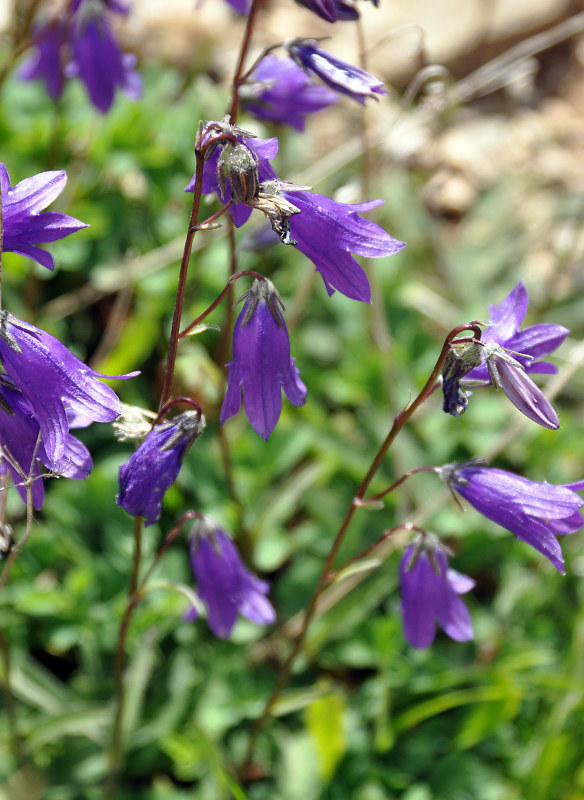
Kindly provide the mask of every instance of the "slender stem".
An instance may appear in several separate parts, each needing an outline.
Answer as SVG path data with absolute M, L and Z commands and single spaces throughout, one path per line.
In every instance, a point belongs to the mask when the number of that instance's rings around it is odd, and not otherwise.
M 192 209 L 181 263 L 173 318 L 168 350 L 167 361 L 163 386 L 160 397 L 159 410 L 163 407 L 169 398 L 171 391 L 178 348 L 178 343 L 180 331 L 180 326 L 189 262 L 196 230 L 196 226 L 200 212 L 202 189 L 204 158 L 200 147 L 195 146 L 196 160 L 196 174 Z
M 232 274 L 226 285 L 220 294 L 206 310 L 197 317 L 182 331 L 178 335 L 178 339 L 185 337 L 213 311 L 230 292 L 233 284 L 237 280 L 241 277 L 248 276 L 253 277 L 259 280 L 265 280 L 264 276 L 253 270 L 245 270 Z
M 39 9 L 43 0 L 33 0 L 26 9 L 20 30 L 15 30 L 12 37 L 11 49 L 4 63 L 0 72 L 0 88 L 2 87 L 10 72 L 14 63 L 18 56 L 34 43 L 36 37 L 30 38 L 28 37 L 34 23 L 37 12 Z
M 327 584 L 332 581 L 352 564 L 356 563 L 369 555 L 396 532 L 402 530 L 415 531 L 426 535 L 426 531 L 420 527 L 410 522 L 407 522 L 394 527 L 390 530 L 386 530 L 378 540 L 368 547 L 351 558 L 327 577 Z
M 381 465 L 391 446 L 404 425 L 431 394 L 443 367 L 455 337 L 464 331 L 472 330 L 478 340 L 481 336 L 480 328 L 474 321 L 465 325 L 458 326 L 451 331 L 446 338 L 439 357 L 431 374 L 423 388 L 415 399 L 401 410 L 395 417 L 390 430 L 375 456 L 349 507 L 328 553 L 318 582 L 305 613 L 301 628 L 290 652 L 281 669 L 277 680 L 262 712 L 253 726 L 244 763 L 244 768 L 250 764 L 259 732 L 269 717 L 277 699 L 289 680 L 294 662 L 302 647 L 310 624 L 314 616 L 319 598 L 327 583 L 339 550 L 355 513 L 360 506 L 370 484 Z
M 252 0 L 251 8 L 248 15 L 247 22 L 237 65 L 232 84 L 232 98 L 229 112 L 229 116 L 232 124 L 235 124 L 238 112 L 239 98 L 239 89 L 241 85 L 245 62 L 251 43 L 252 35 L 258 11 L 260 7 L 262 0 Z
M 138 594 L 140 596 L 148 580 L 158 565 L 164 554 L 180 534 L 184 523 L 188 520 L 201 517 L 201 513 L 190 510 L 185 513 L 167 535 L 162 545 L 157 553 L 153 562 L 144 575 L 138 587 Z
M 5 636 L 3 631 L 0 631 L 0 649 L 2 657 L 3 676 L 2 687 L 7 715 L 8 725 L 10 733 L 10 743 L 13 757 L 17 764 L 22 762 L 23 758 L 22 741 L 19 733 L 16 714 L 16 701 L 12 690 L 11 679 L 11 673 L 12 669 L 10 647 L 9 643 Z
M 366 502 L 380 500 L 400 486 L 406 480 L 413 475 L 422 472 L 435 472 L 437 467 L 431 467 L 427 466 L 423 467 L 413 468 L 405 473 L 385 490 L 375 495 L 371 496 L 366 499 Z
M 119 629 L 114 660 L 114 676 L 116 705 L 110 755 L 110 771 L 104 789 L 104 800 L 114 800 L 116 786 L 122 763 L 124 743 L 123 729 L 125 698 L 124 673 L 126 641 L 133 612 L 139 603 L 138 584 L 142 545 L 142 538 L 143 518 L 137 515 L 134 519 L 134 544 L 133 561 L 126 607 Z

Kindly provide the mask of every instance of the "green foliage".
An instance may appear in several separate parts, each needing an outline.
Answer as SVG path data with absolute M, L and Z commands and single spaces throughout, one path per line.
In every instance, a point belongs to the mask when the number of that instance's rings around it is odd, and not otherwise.
M 260 269 L 276 282 L 290 315 L 293 354 L 309 391 L 307 404 L 297 410 L 285 401 L 282 418 L 267 444 L 253 433 L 242 413 L 224 427 L 237 492 L 231 492 L 216 428 L 225 376 L 215 357 L 220 333 L 211 326 L 182 343 L 176 375 L 180 390 L 201 402 L 209 423 L 203 439 L 190 452 L 176 484 L 165 498 L 163 517 L 143 535 L 143 564 L 150 565 L 166 534 L 188 507 L 203 511 L 235 533 L 250 564 L 267 578 L 282 626 L 269 633 L 240 620 L 230 641 L 216 641 L 202 620 L 184 623 L 191 583 L 186 542 L 180 537 L 154 572 L 151 590 L 134 614 L 127 644 L 127 704 L 122 741 L 125 763 L 116 800 L 345 800 L 577 800 L 584 795 L 581 730 L 584 719 L 584 562 L 579 535 L 562 542 L 569 574 L 562 579 L 540 555 L 470 510 L 463 515 L 433 474 L 415 475 L 378 510 L 358 510 L 341 550 L 339 564 L 371 545 L 390 527 L 411 518 L 445 536 L 456 554 L 455 567 L 475 578 L 478 587 L 468 601 L 475 624 L 476 642 L 458 645 L 439 634 L 432 650 L 420 652 L 407 647 L 401 631 L 396 567 L 405 536 L 383 555 L 349 569 L 326 591 L 331 605 L 310 627 L 303 653 L 259 740 L 247 783 L 238 772 L 254 720 L 259 717 L 290 646 L 288 635 L 312 594 L 334 535 L 393 417 L 425 383 L 448 329 L 471 318 L 488 319 L 488 303 L 498 302 L 523 277 L 534 299 L 529 321 L 555 321 L 576 329 L 557 360 L 562 373 L 569 369 L 572 344 L 582 334 L 582 284 L 564 272 L 565 291 L 554 291 L 554 279 L 524 274 L 522 262 L 531 243 L 517 210 L 515 178 L 502 179 L 484 191 L 468 214 L 455 222 L 433 216 L 421 200 L 422 170 L 389 163 L 376 152 L 376 189 L 387 205 L 372 216 L 409 246 L 394 258 L 366 265 L 380 288 L 375 298 L 391 345 L 382 348 L 374 309 L 325 292 L 310 263 L 291 247 L 254 254 L 241 250 L 240 269 Z M 68 169 L 67 193 L 53 206 L 92 224 L 70 240 L 49 245 L 58 266 L 51 277 L 13 253 L 3 257 L 3 307 L 51 331 L 106 374 L 141 369 L 141 377 L 115 386 L 125 402 L 156 407 L 191 196 L 182 193 L 194 170 L 193 143 L 199 119 L 220 117 L 228 96 L 201 73 L 185 84 L 171 69 L 156 64 L 145 70 L 146 94 L 139 104 L 118 97 L 111 113 L 101 118 L 76 88 L 55 108 L 39 86 L 8 78 L 1 97 L 0 139 L 13 182 L 48 168 Z M 0 593 L 0 629 L 11 650 L 10 678 L 24 754 L 21 768 L 10 752 L 11 728 L 5 696 L 0 721 L 0 800 L 94 800 L 105 777 L 113 714 L 113 663 L 118 631 L 126 603 L 133 540 L 131 518 L 115 504 L 118 469 L 134 445 L 116 444 L 105 426 L 79 431 L 96 464 L 88 482 L 47 481 L 47 500 L 7 586 Z M 577 376 L 557 401 L 563 428 L 555 433 L 527 424 L 502 396 L 478 391 L 461 420 L 442 415 L 437 393 L 425 404 L 382 466 L 371 487 L 377 493 L 410 468 L 491 454 L 496 465 L 558 484 L 582 477 L 582 376 Z M 216 298 L 229 274 L 225 230 L 197 237 L 184 315 L 191 319 Z M 305 148 L 284 135 L 279 164 L 311 166 Z M 573 220 L 580 207 L 558 194 L 554 220 Z M 25 527 L 21 502 L 11 495 L 8 502 L 17 538 Z M 343 163 L 329 180 L 333 188 L 349 182 L 352 167 Z M 224 326 L 225 305 L 208 319 Z M 306 138 L 319 136 L 318 121 L 310 121 Z M 248 231 L 235 233 L 240 245 Z

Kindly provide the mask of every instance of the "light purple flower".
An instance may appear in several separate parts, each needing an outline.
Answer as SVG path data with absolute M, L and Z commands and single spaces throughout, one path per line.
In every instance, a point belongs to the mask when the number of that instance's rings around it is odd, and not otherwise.
M 279 180 L 269 162 L 277 154 L 278 139 L 262 140 L 238 136 L 238 141 L 244 144 L 256 158 L 260 193 L 253 204 L 236 203 L 229 209 L 236 227 L 241 227 L 249 218 L 253 207 L 260 208 L 266 215 L 284 243 L 293 245 L 311 259 L 322 276 L 329 295 L 337 290 L 351 299 L 370 302 L 371 294 L 367 275 L 351 253 L 374 259 L 395 254 L 406 244 L 394 238 L 374 222 L 361 218 L 360 214 L 382 204 L 382 199 L 359 204 L 343 204 Z M 202 193 L 217 192 L 223 201 L 232 194 L 229 180 L 225 181 L 226 193 L 222 197 L 217 173 L 220 154 L 217 148 L 205 163 Z M 185 189 L 193 192 L 195 177 Z M 207 129 L 215 123 L 207 123 Z
M 119 470 L 119 483 L 120 489 L 115 502 L 133 516 L 143 516 L 146 520 L 145 527 L 155 523 L 160 517 L 164 495 L 177 478 L 185 455 L 204 429 L 206 419 L 196 411 L 187 411 L 168 422 L 155 426 L 130 458 Z
M 255 280 L 250 290 L 245 293 L 246 302 L 235 324 L 233 340 L 233 359 L 229 366 L 228 386 L 220 416 L 221 425 L 240 411 L 242 391 L 245 411 L 252 428 L 266 441 L 278 422 L 282 407 L 282 388 L 293 405 L 302 406 L 306 398 L 306 388 L 300 379 L 294 359 L 290 357 L 290 347 L 287 329 L 279 307 L 281 300 L 272 283 L 267 280 Z
M 238 14 L 244 15 L 248 13 L 251 4 L 251 0 L 225 0 Z
M 268 625 L 274 623 L 276 616 L 273 607 L 266 596 L 270 584 L 261 580 L 246 569 L 233 542 L 224 531 L 205 517 L 196 524 L 190 546 L 190 555 L 191 565 L 197 584 L 197 594 L 207 607 L 207 617 L 209 626 L 216 636 L 223 639 L 229 638 L 239 614 L 260 625 Z M 187 619 L 195 619 L 198 614 L 193 607 L 187 615 Z
M 461 496 L 482 515 L 515 534 L 517 538 L 529 544 L 548 558 L 558 571 L 564 574 L 564 562 L 559 544 L 555 536 L 573 533 L 584 527 L 584 517 L 580 511 L 584 502 L 574 491 L 566 486 L 534 482 L 520 476 L 498 469 L 488 467 L 476 462 L 464 464 L 450 464 L 440 468 L 439 473 L 453 491 Z
M 7 311 L 0 311 L 0 359 L 7 374 L 30 407 L 40 430 L 48 466 L 55 472 L 65 474 L 70 466 L 70 451 L 71 447 L 67 409 L 99 422 L 111 422 L 119 416 L 121 409 L 120 402 L 114 390 L 97 379 L 105 377 L 131 377 L 138 373 L 131 373 L 125 376 L 106 376 L 91 369 L 66 348 L 59 340 L 42 330 L 15 317 Z
M 470 641 L 473 637 L 473 630 L 470 615 L 459 595 L 468 592 L 474 587 L 475 583 L 472 579 L 449 568 L 447 558 L 436 538 L 429 533 L 416 539 L 415 543 L 407 549 L 402 558 L 400 566 L 400 575 L 404 634 L 409 644 L 413 647 L 423 649 L 431 645 L 435 636 L 436 624 L 439 624 L 448 636 L 457 641 Z
M 348 96 L 362 104 L 368 96 L 378 100 L 377 95 L 387 95 L 383 82 L 364 70 L 348 63 L 317 47 L 317 42 L 313 39 L 292 39 L 287 41 L 285 46 L 291 58 L 301 67 L 309 73 L 316 76 L 332 89 Z
M 41 509 L 44 499 L 44 490 L 39 462 L 52 469 L 51 459 L 47 456 L 43 441 L 38 439 L 40 430 L 32 408 L 20 392 L 11 386 L 4 375 L 0 389 L 0 395 L 2 402 L 0 409 L 0 446 L 2 450 L 0 457 L 0 465 L 5 465 L 11 473 L 13 481 L 24 502 L 26 502 L 26 488 L 23 484 L 27 479 L 32 479 L 32 501 L 34 509 Z M 80 480 L 87 478 L 92 467 L 92 462 L 88 449 L 79 441 L 68 433 L 63 461 L 64 466 L 57 474 L 61 476 Z
M 9 174 L 4 164 L 0 163 L 0 188 L 2 196 L 3 234 L 3 250 L 18 253 L 29 257 L 49 269 L 54 269 L 54 261 L 52 255 L 35 245 L 55 241 L 88 226 L 73 217 L 57 212 L 39 213 L 62 193 L 68 178 L 64 170 L 44 172 L 20 181 L 17 185 L 11 187 Z
M 305 130 L 305 116 L 323 109 L 338 101 L 338 95 L 325 87 L 314 84 L 300 67 L 288 59 L 284 60 L 269 55 L 264 57 L 251 76 L 248 83 L 242 87 L 240 93 L 248 112 L 261 119 L 265 119 L 289 125 L 301 132 Z

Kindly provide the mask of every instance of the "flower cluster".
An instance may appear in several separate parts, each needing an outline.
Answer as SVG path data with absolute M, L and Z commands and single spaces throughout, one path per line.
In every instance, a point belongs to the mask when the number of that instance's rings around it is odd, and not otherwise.
M 127 8 L 116 0 L 74 0 L 70 8 L 60 16 L 53 17 L 35 34 L 36 51 L 22 66 L 19 74 L 22 80 L 42 79 L 45 83 L 49 94 L 55 100 L 61 96 L 66 78 L 79 77 L 85 85 L 91 101 L 102 113 L 106 113 L 112 105 L 116 90 L 120 89 L 133 99 L 138 99 L 142 92 L 142 81 L 134 68 L 137 59 L 132 55 L 122 53 L 111 30 L 110 14 L 127 14 Z

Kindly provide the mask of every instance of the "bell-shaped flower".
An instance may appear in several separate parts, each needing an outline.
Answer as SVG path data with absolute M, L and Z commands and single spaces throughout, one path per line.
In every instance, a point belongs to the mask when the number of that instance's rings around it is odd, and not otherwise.
M 121 410 L 120 401 L 113 389 L 101 382 L 98 378 L 111 377 L 131 377 L 138 373 L 131 373 L 125 376 L 107 376 L 95 371 L 86 365 L 54 337 L 42 330 L 15 317 L 7 311 L 0 311 L 0 359 L 8 376 L 31 408 L 41 433 L 42 442 L 47 456 L 47 466 L 56 473 L 61 473 L 69 467 L 70 438 L 67 411 L 73 411 L 93 421 L 110 422 L 117 418 Z
M 88 226 L 75 218 L 59 212 L 39 213 L 61 194 L 67 181 L 65 170 L 44 172 L 20 181 L 17 185 L 11 187 L 9 174 L 4 164 L 0 163 L 0 188 L 2 200 L 3 235 L 3 250 L 18 253 L 29 257 L 49 269 L 54 269 L 53 255 L 35 245 L 56 241 Z
M 26 483 L 30 480 L 33 507 L 38 510 L 42 507 L 44 499 L 44 490 L 39 462 L 52 471 L 52 460 L 47 456 L 42 438 L 39 437 L 40 429 L 31 406 L 6 377 L 2 375 L 2 385 L 0 385 L 0 465 L 6 466 L 11 473 L 12 479 L 24 502 L 27 498 Z M 87 478 L 92 467 L 92 462 L 88 449 L 78 440 L 69 433 L 66 438 L 64 455 L 62 460 L 63 466 L 55 475 L 81 480 Z
M 205 418 L 198 411 L 188 411 L 177 416 L 174 420 L 155 426 L 130 458 L 119 470 L 119 485 L 120 489 L 115 502 L 132 515 L 144 517 L 146 527 L 155 523 L 160 517 L 164 495 L 177 478 L 185 455 L 196 440 L 203 432 L 205 425 Z
M 69 24 L 64 20 L 55 18 L 37 31 L 34 37 L 36 51 L 22 64 L 17 74 L 19 78 L 26 81 L 40 79 L 45 82 L 49 96 L 54 100 L 58 100 L 62 94 L 65 82 L 63 51 L 69 36 Z
M 435 637 L 437 623 L 449 637 L 457 641 L 470 641 L 473 637 L 473 628 L 469 613 L 464 603 L 459 596 L 471 590 L 476 585 L 472 579 L 449 568 L 445 548 L 441 547 L 436 537 L 431 534 L 426 533 L 417 536 L 414 544 L 405 551 L 400 564 L 400 577 L 404 634 L 409 644 L 413 647 L 422 649 L 430 647 Z
M 275 621 L 276 615 L 273 607 L 266 596 L 269 589 L 269 584 L 248 571 L 243 563 L 235 545 L 224 531 L 206 517 L 196 522 L 190 546 L 190 555 L 191 565 L 197 585 L 197 594 L 207 608 L 207 620 L 210 628 L 217 637 L 224 639 L 229 638 L 239 614 L 260 625 L 269 625 Z M 187 619 L 194 619 L 199 615 L 194 606 L 187 614 Z
M 294 359 L 290 357 L 290 346 L 288 332 L 280 309 L 281 301 L 272 282 L 265 280 L 255 280 L 251 288 L 241 299 L 247 299 L 235 325 L 233 339 L 233 358 L 229 366 L 228 386 L 221 411 L 220 419 L 221 425 L 240 411 L 242 391 L 245 411 L 252 428 L 267 441 L 278 421 L 282 408 L 282 388 L 293 406 L 302 406 L 306 398 L 306 388 L 300 378 Z
M 538 373 L 553 374 L 557 372 L 557 368 L 549 362 L 538 360 L 548 355 L 558 348 L 569 334 L 569 330 L 562 326 L 548 323 L 538 324 L 519 330 L 527 311 L 529 300 L 528 292 L 524 284 L 520 281 L 499 305 L 490 305 L 490 321 L 482 336 L 482 340 L 485 344 L 494 343 L 508 351 L 524 368 L 527 373 Z M 466 375 L 468 381 L 491 382 L 491 376 L 485 359 L 483 363 L 476 367 Z
M 480 462 L 471 462 L 463 464 L 450 464 L 440 468 L 439 473 L 453 492 L 461 496 L 482 515 L 515 534 L 517 538 L 529 544 L 549 559 L 559 572 L 564 573 L 564 561 L 556 536 L 576 532 L 584 526 L 584 517 L 580 510 L 584 502 L 572 489 L 565 486 L 534 482 L 515 474 L 487 466 Z
M 268 161 L 275 157 L 278 147 L 277 139 L 262 140 L 238 136 L 238 140 L 248 148 L 257 162 L 258 194 L 247 204 L 241 202 L 231 206 L 230 213 L 237 228 L 248 220 L 253 208 L 261 210 L 266 216 L 283 243 L 294 246 L 312 260 L 316 269 L 322 276 L 329 295 L 336 290 L 350 298 L 366 302 L 371 300 L 370 286 L 366 274 L 352 254 L 374 259 L 395 254 L 406 244 L 394 238 L 374 222 L 363 218 L 359 215 L 384 203 L 381 199 L 359 204 L 344 204 L 280 180 Z M 225 180 L 225 193 L 221 192 L 218 170 L 220 155 L 216 149 L 206 162 L 203 177 L 203 193 L 216 191 L 223 201 L 233 197 L 229 182 Z M 195 177 L 185 189 L 193 192 Z M 206 123 L 206 129 L 226 123 Z
M 306 115 L 321 110 L 338 101 L 338 95 L 326 87 L 317 85 L 311 81 L 306 72 L 289 59 L 282 60 L 274 56 L 269 55 L 263 58 L 250 77 L 247 83 L 241 87 L 240 96 L 244 103 L 247 111 L 258 118 L 289 125 L 299 131 L 304 131 Z
M 310 74 L 315 76 L 335 91 L 348 96 L 360 103 L 364 104 L 366 98 L 370 97 L 378 100 L 378 95 L 387 95 L 383 82 L 364 70 L 348 63 L 317 47 L 316 39 L 290 39 L 284 44 L 290 56 L 296 63 Z

